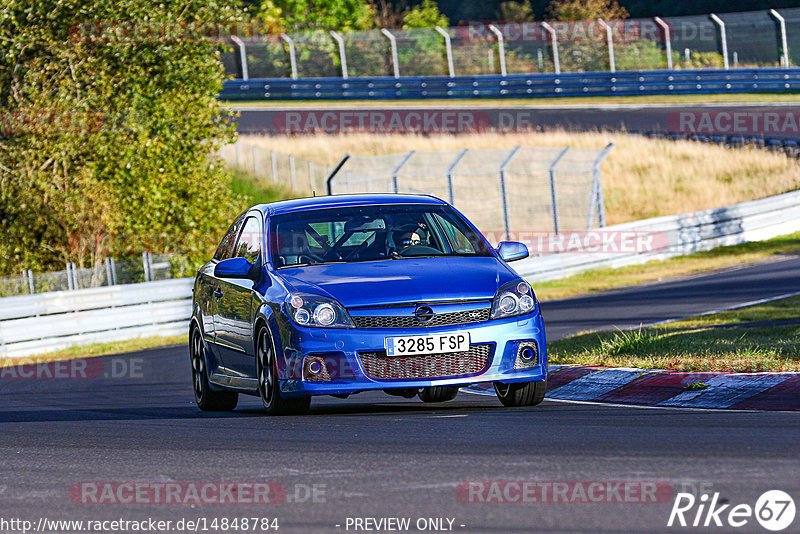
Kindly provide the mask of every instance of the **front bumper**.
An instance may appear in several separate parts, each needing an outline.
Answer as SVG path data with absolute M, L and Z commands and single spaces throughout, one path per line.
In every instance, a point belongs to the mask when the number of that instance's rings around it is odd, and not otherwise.
M 537 308 L 536 312 L 523 316 L 463 325 L 432 328 L 399 329 L 335 329 L 301 328 L 288 321 L 281 326 L 281 347 L 278 353 L 283 355 L 283 368 L 279 370 L 281 394 L 286 397 L 331 394 L 347 394 L 367 390 L 455 385 L 463 386 L 476 383 L 500 381 L 507 383 L 538 381 L 545 380 L 547 367 L 546 344 L 543 322 Z M 384 351 L 385 337 L 407 335 L 430 335 L 469 332 L 471 347 L 488 344 L 490 351 L 486 365 L 477 372 L 444 377 L 377 379 L 366 372 L 360 354 Z M 523 369 L 515 368 L 520 341 L 535 342 L 538 349 L 538 362 Z M 331 366 L 323 381 L 318 378 L 311 380 L 305 369 L 310 357 Z

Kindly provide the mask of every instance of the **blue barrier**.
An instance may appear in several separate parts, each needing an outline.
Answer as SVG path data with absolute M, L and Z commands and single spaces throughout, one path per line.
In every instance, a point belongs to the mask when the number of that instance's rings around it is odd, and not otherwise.
M 350 78 L 309 78 L 295 79 L 273 78 L 225 81 L 219 98 L 223 100 L 381 100 L 426 99 L 568 97 L 589 96 L 688 94 L 772 92 L 790 92 L 800 89 L 800 68 L 759 68 L 747 69 L 664 70 L 546 74 L 481 75 L 448 77 L 444 76 Z

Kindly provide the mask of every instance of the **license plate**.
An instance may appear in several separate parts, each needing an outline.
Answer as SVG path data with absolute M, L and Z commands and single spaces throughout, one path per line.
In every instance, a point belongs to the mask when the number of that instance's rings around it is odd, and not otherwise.
M 459 333 L 455 334 L 448 334 L 421 336 L 413 336 L 389 337 L 385 338 L 385 347 L 387 356 L 393 356 L 423 354 L 437 354 L 455 352 L 465 352 L 469 350 L 470 340 L 469 333 Z

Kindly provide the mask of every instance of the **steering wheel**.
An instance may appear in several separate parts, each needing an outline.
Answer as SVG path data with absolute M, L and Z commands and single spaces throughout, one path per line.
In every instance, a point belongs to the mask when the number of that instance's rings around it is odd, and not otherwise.
M 405 257 L 423 256 L 430 255 L 440 255 L 443 253 L 437 249 L 430 247 L 422 245 L 412 245 L 397 252 L 398 256 Z

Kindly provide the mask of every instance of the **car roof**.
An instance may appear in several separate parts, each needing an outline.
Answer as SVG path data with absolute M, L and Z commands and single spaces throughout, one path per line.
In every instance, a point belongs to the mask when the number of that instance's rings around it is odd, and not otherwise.
M 424 204 L 443 205 L 444 201 L 433 196 L 427 195 L 397 194 L 383 193 L 385 194 L 353 194 L 311 197 L 287 200 L 254 206 L 254 208 L 266 215 L 282 214 L 314 209 L 359 206 L 399 204 Z

